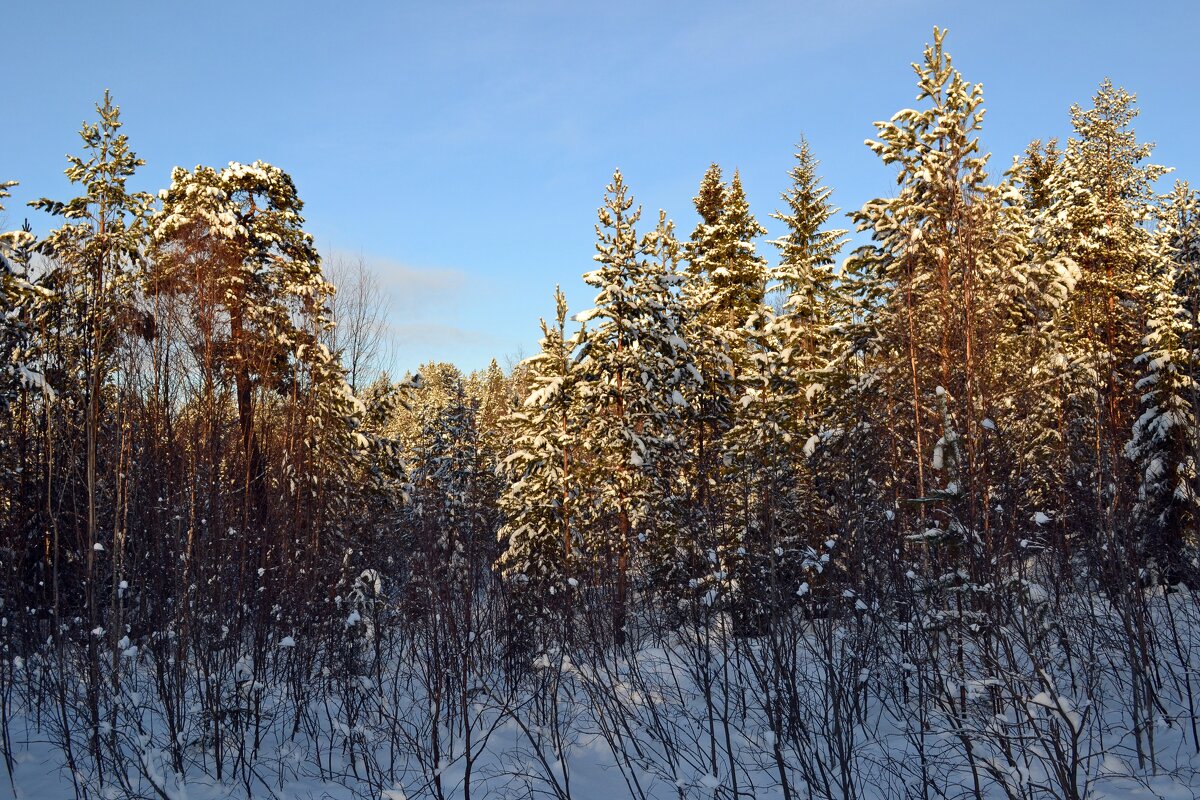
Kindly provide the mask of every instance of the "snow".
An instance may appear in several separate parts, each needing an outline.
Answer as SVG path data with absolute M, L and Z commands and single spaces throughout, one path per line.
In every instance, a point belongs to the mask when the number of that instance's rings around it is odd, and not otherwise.
M 1048 601 L 1050 596 L 1048 591 L 1042 586 L 1036 583 L 1027 583 L 1025 587 L 1027 595 L 1030 601 L 1036 605 L 1042 604 Z
M 820 436 L 814 433 L 806 442 L 803 449 L 804 455 L 809 457 L 813 456 L 820 441 Z
M 737 661 L 726 664 L 718 647 L 706 672 L 716 694 L 718 766 L 709 763 L 708 714 L 695 650 L 703 640 L 683 635 L 673 640 L 649 643 L 631 659 L 544 651 L 531 662 L 535 670 L 557 687 L 559 732 L 535 715 L 531 695 L 506 695 L 501 682 L 480 685 L 472 713 L 477 737 L 472 749 L 471 795 L 499 799 L 555 796 L 553 786 L 569 782 L 575 800 L 611 800 L 629 795 L 627 782 L 636 782 L 647 800 L 722 797 L 733 784 L 720 715 L 722 674 L 737 680 Z M 268 724 L 257 769 L 247 785 L 235 772 L 218 781 L 203 765 L 202 751 L 192 749 L 186 774 L 176 774 L 167 751 L 146 736 L 123 739 L 132 766 L 130 779 L 143 795 L 192 800 L 245 797 L 347 800 L 429 797 L 429 781 L 438 777 L 448 797 L 463 796 L 467 780 L 465 744 L 454 726 L 437 727 L 444 751 L 438 761 L 418 761 L 425 738 L 410 740 L 396 752 L 400 760 L 395 780 L 373 770 L 386 769 L 387 741 L 375 737 L 372 716 L 351 724 L 339 699 L 314 700 L 314 719 L 333 720 L 317 743 Z M 1157 730 L 1160 753 L 1178 755 L 1177 768 L 1152 775 L 1139 769 L 1128 745 L 1116 742 L 1087 762 L 1087 776 L 1096 800 L 1193 799 L 1188 783 L 1195 767 L 1182 740 L 1184 726 L 1172 725 Z M 864 721 L 849 752 L 862 782 L 856 795 L 863 800 L 883 800 L 897 796 L 896 774 L 920 762 L 906 731 L 910 713 L 898 698 L 893 708 L 876 698 L 861 709 Z M 76 793 L 48 727 L 39 727 L 30 708 L 11 717 L 14 768 L 12 783 L 0 779 L 0 800 L 69 797 Z M 790 748 L 788 737 L 778 738 L 756 713 L 731 717 L 730 743 L 737 758 L 737 781 L 745 795 L 770 800 L 782 797 L 772 754 L 777 743 Z M 1024 703 L 1033 720 L 1053 721 L 1085 737 L 1094 715 L 1052 684 L 1028 695 Z M 402 709 L 407 724 L 418 725 L 427 697 L 405 680 L 394 684 L 372 685 L 369 694 L 386 709 Z M 872 661 L 846 666 L 842 686 L 869 693 L 892 669 L 915 679 L 921 668 L 909 661 Z M 831 713 L 834 702 L 820 688 L 840 674 L 827 675 L 817 663 L 803 658 L 794 679 L 804 684 L 807 714 Z M 977 756 L 1003 768 L 1002 774 L 1025 785 L 1048 785 L 1041 757 L 1025 757 L 1015 772 L 989 748 L 987 737 L 976 742 Z M 970 771 L 954 765 L 953 734 L 928 731 L 926 744 L 939 748 L 938 771 L 950 789 L 970 787 Z M 1005 679 L 983 676 L 962 686 L 968 697 L 979 700 L 1007 690 Z M 269 682 L 252 684 L 272 720 L 285 694 Z M 161 724 L 143 692 L 131 692 L 122 714 L 135 713 Z M 622 739 L 607 736 L 609 713 L 624 714 Z M 987 800 L 1003 800 L 995 779 L 986 780 L 983 795 Z M 835 758 L 834 742 L 817 738 L 820 758 Z M 756 658 L 760 652 L 752 642 L 736 659 Z M 384 671 L 406 673 L 414 666 L 396 662 Z M 253 665 L 239 661 L 239 679 L 248 679 Z M 95 777 L 85 766 L 77 776 L 87 784 Z M 1054 792 L 1039 791 L 1030 798 L 1050 800 Z M 1009 715 L 995 722 L 1010 726 L 1017 721 Z M 789 748 L 789 769 L 800 770 Z M 803 653 L 819 643 L 799 643 Z M 348 746 L 367 749 L 352 757 Z M 98 797 L 121 797 L 113 793 L 93 792 Z M 805 786 L 797 770 L 794 787 Z

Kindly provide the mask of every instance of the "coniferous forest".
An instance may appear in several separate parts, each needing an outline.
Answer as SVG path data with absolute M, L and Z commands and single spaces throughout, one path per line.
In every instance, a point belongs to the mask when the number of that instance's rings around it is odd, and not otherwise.
M 142 163 L 107 92 L 84 127 L 65 171 L 76 196 L 40 199 L 30 212 L 54 219 L 44 238 L 27 225 L 0 238 L 0 796 L 96 798 L 751 798 L 883 800 L 1195 797 L 1200 783 L 1200 194 L 1153 161 L 1152 145 L 1138 138 L 1136 96 L 1107 81 L 1069 110 L 1070 137 L 1036 140 L 1008 164 L 982 149 L 984 91 L 957 72 L 937 30 L 915 66 L 916 104 L 875 125 L 879 196 L 847 214 L 835 209 L 815 151 L 802 138 L 778 199 L 756 198 L 787 231 L 768 242 L 736 172 L 713 163 L 698 180 L 693 231 L 641 208 L 619 170 L 597 193 L 592 309 L 571 309 L 550 285 L 538 352 L 518 364 L 470 373 L 437 362 L 399 380 L 380 369 L 378 287 L 365 269 L 323 267 L 290 174 L 265 162 L 175 169 L 157 196 L 126 189 Z

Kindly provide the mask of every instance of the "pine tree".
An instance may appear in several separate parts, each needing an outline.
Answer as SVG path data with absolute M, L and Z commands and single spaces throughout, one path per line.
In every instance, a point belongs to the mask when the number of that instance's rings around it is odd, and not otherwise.
M 133 306 L 146 237 L 146 219 L 151 198 L 148 194 L 128 192 L 126 184 L 144 162 L 130 149 L 127 136 L 121 132 L 120 111 L 106 90 L 102 103 L 96 106 L 99 121 L 84 124 L 80 132 L 85 156 L 68 156 L 69 166 L 65 173 L 70 182 L 83 188 L 85 193 L 64 202 L 41 198 L 30 205 L 67 221 L 49 234 L 40 248 L 57 263 L 45 281 L 56 290 L 57 300 L 79 327 L 80 350 L 87 363 L 86 409 L 86 466 L 88 490 L 87 560 L 98 540 L 97 449 L 99 444 L 104 384 L 112 369 L 112 359 L 121 334 L 139 322 Z
M 1084 539 L 1090 543 L 1102 543 L 1114 535 L 1131 506 L 1137 483 L 1123 452 L 1138 401 L 1132 389 L 1139 376 L 1134 360 L 1139 351 L 1149 305 L 1144 291 L 1156 260 L 1150 233 L 1145 224 L 1152 216 L 1155 197 L 1153 183 L 1166 172 L 1165 168 L 1146 163 L 1154 146 L 1138 141 L 1132 125 L 1138 114 L 1135 96 L 1106 80 L 1093 99 L 1093 108 L 1071 107 L 1073 134 L 1044 182 L 1046 224 L 1040 225 L 1050 255 L 1070 259 L 1078 268 L 1078 283 L 1066 307 L 1064 340 L 1067 359 L 1078 365 L 1079 388 L 1067 401 L 1065 439 L 1073 444 L 1070 459 L 1076 474 L 1070 486 L 1070 529 L 1097 534 Z
M 214 304 L 224 310 L 228 323 L 225 331 L 206 331 L 206 335 L 226 351 L 227 364 L 234 378 L 237 414 L 242 438 L 247 515 L 262 519 L 266 471 L 256 413 L 257 395 L 263 390 L 291 385 L 306 403 L 312 456 L 325 466 L 344 466 L 362 442 L 352 434 L 361 408 L 346 383 L 340 365 L 321 340 L 331 323 L 326 306 L 333 288 L 322 278 L 320 260 L 309 234 L 303 230 L 302 205 L 291 177 L 273 165 L 258 162 L 248 165 L 233 163 L 220 170 L 201 166 L 190 172 L 176 167 L 170 188 L 161 193 L 162 207 L 154 219 L 157 248 L 156 272 L 151 279 L 151 291 L 192 294 L 202 304 Z M 321 468 L 302 476 L 305 482 L 318 479 Z
M 218 622 L 256 642 L 264 642 L 274 628 L 301 625 L 327 604 L 330 585 L 313 576 L 352 578 L 350 567 L 377 568 L 359 561 L 378 534 L 362 515 L 373 508 L 395 520 L 402 487 L 395 443 L 365 425 L 366 409 L 350 388 L 343 365 L 325 344 L 332 321 L 328 304 L 334 288 L 323 278 L 320 259 L 301 215 L 303 204 L 289 175 L 273 165 L 257 163 L 175 170 L 153 218 L 153 263 L 144 285 L 156 308 L 178 308 L 174 323 L 187 337 L 176 358 L 191 356 L 196 395 L 182 415 L 195 432 L 190 446 L 195 478 L 178 489 L 195 509 L 179 547 L 179 597 L 199 635 L 215 635 Z
M 113 574 L 107 582 L 113 588 L 123 579 L 124 547 L 117 534 L 115 497 L 110 494 L 118 468 L 115 458 L 102 462 L 101 444 L 107 415 L 106 400 L 118 350 L 125 334 L 145 331 L 135 303 L 147 236 L 146 221 L 151 197 L 127 190 L 127 182 L 144 162 L 130 149 L 127 136 L 121 132 L 120 113 L 106 90 L 102 103 L 95 106 L 100 120 L 82 125 L 83 156 L 68 156 L 67 178 L 84 192 L 64 202 L 41 198 L 30 205 L 66 220 L 41 243 L 42 251 L 53 258 L 55 265 L 45 281 L 55 292 L 52 313 L 66 342 L 59 372 L 67 394 L 84 398 L 86 523 L 76 549 L 85 564 L 84 601 L 90 630 L 96 630 L 101 619 L 101 586 L 106 582 L 99 573 L 98 554 L 110 551 Z M 94 759 L 100 756 L 100 663 L 95 642 L 88 640 L 87 706 L 92 730 L 91 747 Z M 114 667 L 119 666 L 118 625 L 115 621 L 108 630 Z M 85 363 L 86 387 L 77 387 L 73 379 L 80 362 Z M 109 593 L 114 608 L 118 601 L 115 588 Z
M 936 29 L 917 72 L 921 108 L 900 110 L 890 121 L 876 123 L 880 138 L 867 143 L 883 162 L 898 167 L 898 190 L 893 197 L 873 200 L 853 215 L 860 231 L 870 233 L 874 242 L 855 251 L 847 266 L 859 303 L 854 350 L 864 353 L 866 376 L 852 382 L 860 402 L 870 403 L 866 424 L 858 426 L 856 435 L 874 438 L 882 426 L 895 436 L 890 456 L 875 477 L 876 494 L 869 517 L 884 512 L 887 548 L 879 554 L 889 559 L 898 553 L 913 566 L 923 589 L 956 587 L 957 620 L 976 612 L 969 594 L 992 578 L 991 572 L 1017 545 L 1013 532 L 1002 524 L 993 454 L 995 422 L 1005 402 L 1001 345 L 1012 333 L 1010 319 L 1001 305 L 1010 285 L 1021 282 L 1025 248 L 1020 232 L 1020 209 L 1007 201 L 1008 187 L 990 185 L 978 137 L 984 113 L 982 87 L 965 81 L 943 48 L 944 31 Z

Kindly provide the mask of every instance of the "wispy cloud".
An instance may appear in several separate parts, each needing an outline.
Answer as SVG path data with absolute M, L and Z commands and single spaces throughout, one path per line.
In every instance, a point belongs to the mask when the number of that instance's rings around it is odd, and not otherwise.
M 388 296 L 393 314 L 413 314 L 424 315 L 456 306 L 468 288 L 468 276 L 462 270 L 451 267 L 424 267 L 409 265 L 393 259 L 333 248 L 324 256 L 327 262 L 354 262 L 361 258 L 367 267 L 379 280 L 382 288 Z
M 388 329 L 395 341 L 398 348 L 422 348 L 425 352 L 441 348 L 461 346 L 472 346 L 490 343 L 494 338 L 487 333 L 450 325 L 434 323 L 408 323 L 388 324 Z
M 384 323 L 393 370 L 414 369 L 420 363 L 431 360 L 470 365 L 479 360 L 481 351 L 488 350 L 496 343 L 493 333 L 464 322 L 464 310 L 479 298 L 480 284 L 461 268 L 440 266 L 415 266 L 396 259 L 334 248 L 325 252 L 326 262 L 355 263 L 360 259 L 377 279 L 387 299 L 388 312 Z

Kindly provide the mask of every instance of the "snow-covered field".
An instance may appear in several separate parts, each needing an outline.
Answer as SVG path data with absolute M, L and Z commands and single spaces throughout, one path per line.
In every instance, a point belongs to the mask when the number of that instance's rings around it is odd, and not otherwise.
M 0 797 L 207 798 L 595 798 L 968 798 L 1193 798 L 1200 795 L 1194 698 L 1200 640 L 1191 596 L 1179 594 L 1150 602 L 1160 657 L 1137 679 L 1120 644 L 1120 616 L 1099 599 L 1067 599 L 1054 612 L 1037 601 L 991 636 L 921 635 L 869 612 L 835 625 L 823 620 L 791 620 L 759 638 L 731 636 L 720 618 L 668 631 L 637 628 L 624 647 L 570 646 L 543 653 L 518 677 L 501 670 L 496 641 L 480 632 L 455 659 L 429 657 L 450 643 L 380 635 L 374 625 L 358 625 L 336 655 L 307 648 L 303 638 L 279 639 L 263 664 L 230 647 L 222 669 L 188 669 L 184 693 L 164 702 L 153 642 L 125 656 L 118 700 L 102 699 L 95 759 L 82 681 L 56 681 L 46 658 L 20 659 L 11 675 L 8 730 L 13 774 L 0 776 Z

